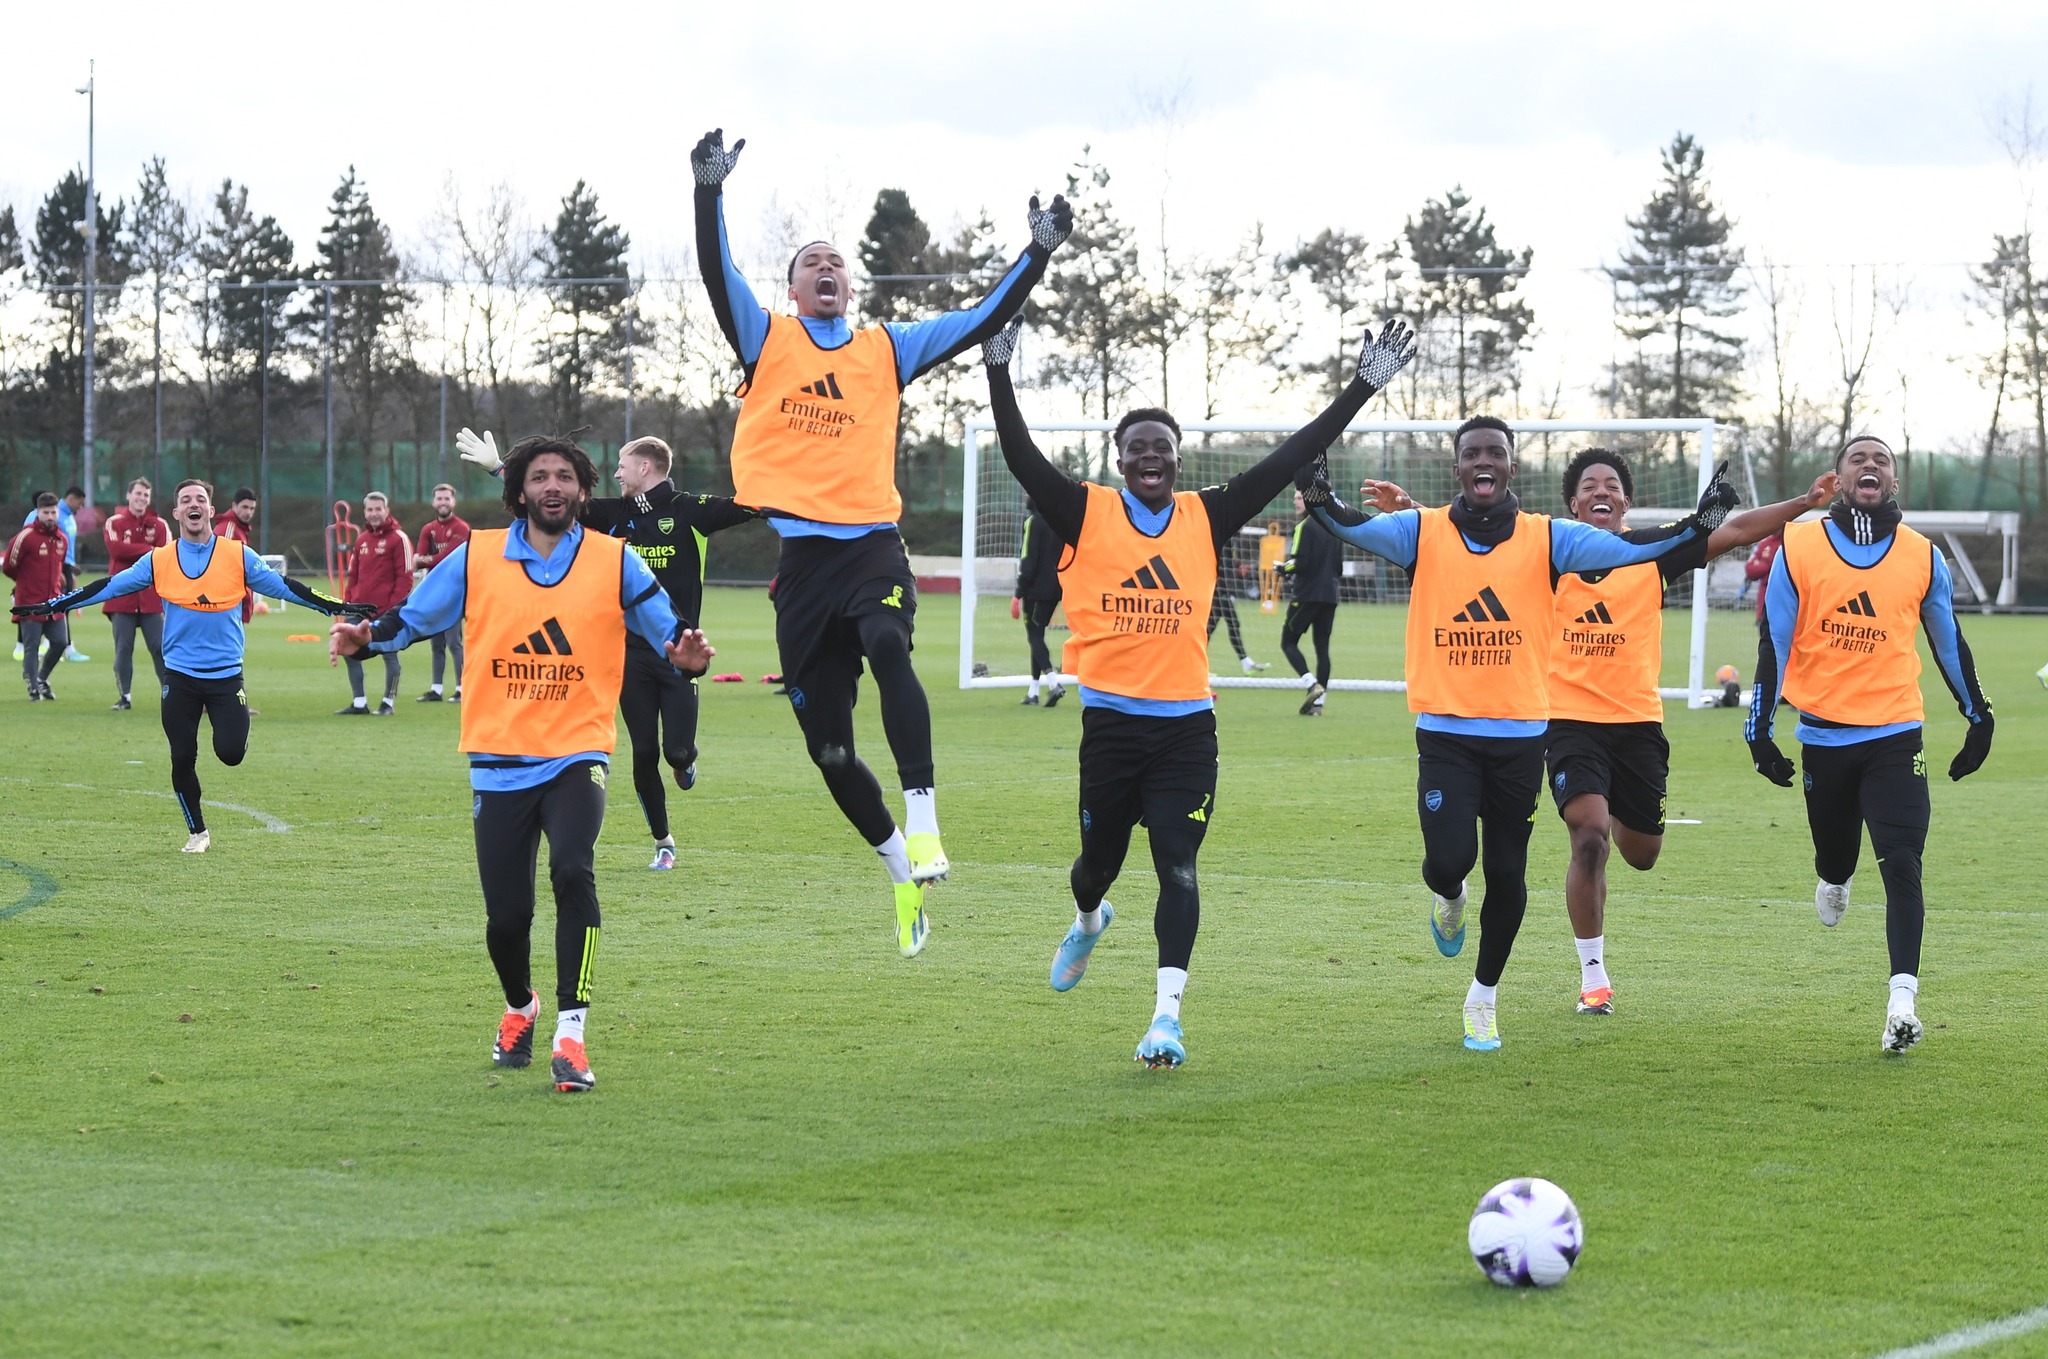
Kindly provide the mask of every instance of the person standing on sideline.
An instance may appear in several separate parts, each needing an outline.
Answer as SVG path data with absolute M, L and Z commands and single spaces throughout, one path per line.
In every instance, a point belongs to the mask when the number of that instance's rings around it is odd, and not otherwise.
M 253 545 L 252 532 L 253 520 L 258 508 L 258 500 L 254 491 L 246 486 L 234 491 L 231 506 L 219 512 L 215 518 L 213 531 L 219 536 L 227 537 L 246 545 Z M 256 591 L 250 590 L 242 603 L 242 621 L 246 627 L 253 617 Z
M 369 491 L 362 501 L 365 525 L 351 550 L 344 591 L 356 601 L 372 604 L 381 610 L 396 609 L 411 593 L 413 564 L 410 543 L 402 527 L 391 517 L 387 498 L 382 491 Z M 375 717 L 393 716 L 401 677 L 401 662 L 395 649 L 383 652 L 385 684 L 382 700 L 374 710 Z M 367 704 L 363 664 L 353 653 L 345 658 L 352 695 L 351 705 L 336 711 L 335 715 L 371 715 L 373 711 Z
M 1407 618 L 1404 668 L 1418 751 L 1417 807 L 1425 849 L 1421 875 L 1434 900 L 1428 925 L 1440 954 L 1455 957 L 1464 946 L 1467 875 L 1482 859 L 1485 884 L 1478 958 L 1463 1007 L 1464 1046 L 1481 1052 L 1498 1049 L 1497 988 L 1526 911 L 1528 846 L 1544 778 L 1554 581 L 1561 573 L 1611 570 L 1658 558 L 1719 527 L 1736 496 L 1716 474 L 1691 517 L 1657 529 L 1617 532 L 1522 510 L 1511 487 L 1516 465 L 1512 429 L 1496 417 L 1474 416 L 1455 431 L 1453 469 L 1461 490 L 1446 509 L 1396 508 L 1406 499 L 1389 483 L 1367 481 L 1363 489 L 1383 512 L 1367 518 L 1335 498 L 1320 473 L 1297 480 L 1311 512 L 1340 539 L 1408 571 L 1412 582 Z
M 57 526 L 67 539 L 68 553 L 63 565 L 63 588 L 67 591 L 77 586 L 77 548 L 79 537 L 78 517 L 86 506 L 86 496 L 82 488 L 75 485 L 65 491 L 57 505 Z M 68 627 L 66 623 L 63 659 L 72 662 L 90 661 L 90 656 L 77 651 L 70 641 Z M 26 528 L 35 523 L 41 502 L 39 493 L 23 523 Z M 13 656 L 18 660 L 23 658 L 23 648 L 18 643 Z
M 457 498 L 454 486 L 443 482 L 434 488 L 431 502 L 435 518 L 421 529 L 414 558 L 414 575 L 418 577 L 429 571 L 449 553 L 467 541 L 471 531 L 470 526 L 456 514 Z M 417 698 L 417 702 L 443 702 L 444 667 L 452 651 L 454 674 L 453 702 L 460 703 L 462 694 L 463 640 L 459 626 L 431 639 L 432 681 L 429 689 Z
M 1801 772 L 1814 854 L 1817 914 L 1823 926 L 1834 927 L 1847 909 L 1865 827 L 1885 886 L 1885 925 L 1891 975 L 1880 1051 L 1900 1055 L 1923 1039 L 1917 999 L 1925 916 L 1921 866 L 1931 815 L 1923 739 L 1924 706 L 1916 631 L 1923 630 L 1938 668 L 1969 727 L 1947 774 L 1956 782 L 1981 768 L 1990 751 L 1995 720 L 1954 613 L 1950 572 L 1938 547 L 1902 522 L 1894 451 L 1881 438 L 1853 438 L 1835 457 L 1842 492 L 1824 519 L 1788 526 L 1765 587 L 1765 619 L 1746 733 L 1755 769 L 1774 784 L 1789 788 Z M 1802 770 L 1781 752 L 1772 738 L 1779 701 L 1796 708 Z
M 1255 660 L 1249 656 L 1244 640 L 1242 627 L 1236 607 L 1236 599 L 1241 586 L 1239 573 L 1243 568 L 1238 557 L 1239 538 L 1234 537 L 1223 549 L 1220 557 L 1218 584 L 1212 601 L 1207 630 L 1211 643 L 1219 620 L 1226 624 L 1228 638 L 1238 658 L 1241 670 L 1247 675 L 1269 669 L 1269 665 Z
M 113 670 L 119 697 L 111 710 L 124 711 L 132 707 L 133 651 L 138 630 L 143 637 L 161 687 L 167 680 L 162 654 L 163 604 L 152 588 L 106 601 L 102 609 L 111 621 L 114 644 Z M 169 526 L 152 508 L 153 488 L 147 478 L 138 478 L 128 487 L 125 506 L 108 519 L 104 528 L 110 574 L 118 574 L 172 539 Z
M 249 734 L 248 711 L 241 676 L 246 631 L 237 608 L 250 586 L 270 597 L 296 601 L 327 615 L 367 616 L 369 607 L 332 600 L 296 580 L 273 573 L 249 547 L 214 534 L 210 489 L 204 482 L 187 479 L 174 491 L 173 516 L 179 536 L 119 573 L 56 598 L 14 607 L 16 618 L 46 617 L 153 588 L 164 604 L 164 658 L 166 677 L 159 714 L 171 752 L 171 784 L 190 832 L 183 852 L 204 854 L 210 846 L 197 770 L 199 724 L 203 715 L 211 723 L 213 750 L 223 765 L 238 766 L 246 754 Z
M 990 396 L 1004 460 L 1067 548 L 1061 565 L 1071 637 L 1065 649 L 1082 708 L 1079 814 L 1080 852 L 1068 875 L 1076 917 L 1055 952 L 1049 980 L 1056 991 L 1069 991 L 1081 981 L 1093 949 L 1115 915 L 1104 895 L 1120 874 L 1135 826 L 1146 826 L 1159 889 L 1154 920 L 1158 970 L 1154 1015 L 1133 1056 L 1149 1068 L 1176 1068 L 1186 1060 L 1180 1012 L 1200 916 L 1197 858 L 1215 808 L 1219 753 L 1204 614 L 1215 594 L 1219 562 L 1232 539 L 1309 461 L 1319 459 L 1371 396 L 1390 381 L 1416 353 L 1412 337 L 1397 319 L 1375 339 L 1367 332 L 1355 377 L 1329 407 L 1267 457 L 1220 486 L 1176 492 L 1181 465 L 1179 425 L 1163 408 L 1128 411 L 1114 435 L 1123 488 L 1076 481 L 1052 465 L 1032 441 L 1007 369 L 1015 348 L 1014 325 L 983 346 Z
M 35 605 L 65 592 L 66 558 L 70 543 L 60 527 L 59 499 L 50 492 L 39 493 L 30 521 L 10 540 L 0 567 L 14 581 L 13 598 L 15 617 L 21 628 L 23 643 L 23 673 L 30 701 L 54 699 L 48 678 L 65 654 L 70 639 L 64 610 L 23 617 L 23 606 Z
M 1302 492 L 1295 492 L 1295 509 L 1299 518 L 1292 537 L 1288 555 L 1278 568 L 1291 582 L 1292 597 L 1283 622 L 1281 650 L 1300 678 L 1306 695 L 1298 711 L 1305 716 L 1321 716 L 1331 674 L 1330 638 L 1339 601 L 1343 567 L 1342 544 L 1307 512 Z M 1313 675 L 1298 644 L 1304 632 L 1311 635 L 1316 658 Z
M 917 589 L 897 524 L 903 505 L 894 478 L 902 389 L 924 373 L 990 337 L 1019 312 L 1073 223 L 1063 197 L 1042 210 L 1033 197 L 1027 217 L 1032 241 L 979 304 L 934 318 L 855 329 L 851 322 L 851 277 L 844 254 L 827 241 L 808 242 L 790 261 L 787 282 L 796 315 L 769 314 L 732 260 L 724 226 L 722 184 L 732 172 L 745 141 L 727 150 L 717 129 L 691 150 L 698 255 L 712 310 L 746 374 L 730 458 L 737 502 L 763 511 L 782 540 L 774 597 L 778 649 L 785 686 L 809 753 L 843 814 L 881 858 L 893 884 L 900 954 L 915 957 L 928 942 L 924 890 L 951 872 L 938 830 L 929 702 L 911 662 Z M 873 773 L 855 751 L 853 709 L 862 668 L 871 672 L 904 797 L 905 826 L 899 829 Z
M 503 464 L 503 502 L 515 519 L 510 529 L 474 531 L 403 605 L 366 624 L 337 624 L 332 630 L 332 655 L 348 658 L 367 650 L 392 651 L 466 623 L 466 680 L 459 746 L 469 755 L 475 849 L 486 916 L 486 944 L 507 1005 L 491 1044 L 494 1064 L 514 1069 L 529 1065 L 540 1000 L 531 985 L 530 953 L 538 843 L 548 838 L 550 880 L 556 907 L 557 1019 L 551 1066 L 552 1084 L 565 1094 L 593 1089 L 585 1032 L 601 924 L 593 851 L 601 828 L 628 630 L 661 649 L 665 661 L 689 674 L 702 674 L 714 653 L 700 632 L 684 628 L 649 569 L 624 541 L 586 530 L 576 517 L 599 481 L 589 457 L 569 439 L 537 437 L 514 444 Z
M 1033 500 L 1027 495 L 1013 615 L 1022 619 L 1030 653 L 1031 679 L 1023 704 L 1035 706 L 1040 703 L 1040 677 L 1056 673 L 1046 641 L 1046 629 L 1063 596 L 1058 570 L 1064 546 Z M 1056 678 L 1049 681 L 1043 706 L 1051 708 L 1064 696 L 1065 688 Z

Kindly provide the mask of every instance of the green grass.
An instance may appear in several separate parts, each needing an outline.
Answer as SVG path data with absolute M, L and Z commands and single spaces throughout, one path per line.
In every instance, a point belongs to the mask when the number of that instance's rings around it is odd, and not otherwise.
M 1616 869 L 1609 930 L 1621 1012 L 1608 1021 L 1575 1017 L 1576 964 L 1560 900 L 1565 837 L 1547 802 L 1539 816 L 1530 917 L 1503 988 L 1501 1053 L 1463 1052 L 1457 1015 L 1471 961 L 1438 959 L 1424 925 L 1409 720 L 1400 696 L 1337 694 L 1314 725 L 1285 693 L 1226 692 L 1220 798 L 1204 858 L 1205 918 L 1185 1014 L 1190 1064 L 1147 1074 L 1129 1060 L 1152 1003 L 1151 874 L 1141 847 L 1114 897 L 1125 909 L 1079 991 L 1055 996 L 1044 974 L 1071 907 L 1077 708 L 1021 709 L 1015 691 L 957 692 L 954 601 L 928 597 L 918 657 L 931 688 L 952 881 L 934 894 L 935 942 L 917 962 L 896 959 L 884 876 L 826 798 L 782 702 L 754 680 L 773 665 L 767 605 L 757 593 L 713 591 L 707 627 L 747 684 L 705 686 L 701 786 L 670 799 L 687 846 L 683 871 L 658 876 L 623 776 L 598 857 L 607 926 L 590 1037 L 598 1090 L 574 1099 L 485 1058 L 500 1001 L 484 952 L 455 710 L 416 705 L 427 653 L 414 651 L 395 721 L 334 722 L 346 685 L 312 646 L 282 640 L 313 621 L 299 610 L 255 624 L 248 690 L 262 712 L 243 768 L 201 764 L 208 796 L 282 817 L 288 833 L 215 807 L 213 852 L 184 857 L 153 701 L 109 715 L 108 637 L 97 612 L 82 629 L 90 665 L 59 667 L 53 706 L 1 685 L 0 913 L 57 892 L 0 920 L 0 1354 L 806 1353 L 1867 1355 L 2048 1301 L 2039 1245 L 2047 853 L 2037 829 L 2048 743 L 2048 621 L 1965 620 L 2002 723 L 1989 767 L 1963 784 L 1936 781 L 1922 1047 L 1902 1061 L 1877 1054 L 1886 970 L 1879 878 L 1868 862 L 1841 928 L 1818 926 L 1801 802 L 1750 772 L 1735 712 L 1670 712 L 1675 827 L 1653 874 Z M 1464 1252 L 1466 1216 L 1490 1184 L 1532 1172 L 1564 1184 L 1585 1213 L 1587 1250 L 1564 1288 L 1522 1296 L 1487 1285 Z M 1348 608 L 1339 617 L 1340 673 L 1377 665 L 1399 616 Z M 1944 769 L 1962 725 L 1930 672 L 1930 766 Z M 1716 617 L 1713 656 L 1749 666 L 1747 615 Z M 893 785 L 872 696 L 858 710 L 866 753 Z M 1256 655 L 1275 660 L 1276 622 L 1246 611 Z M 1022 640 L 986 606 L 987 655 Z M 1991 1353 L 2048 1355 L 2041 1331 Z M 544 905 L 537 975 L 551 977 Z

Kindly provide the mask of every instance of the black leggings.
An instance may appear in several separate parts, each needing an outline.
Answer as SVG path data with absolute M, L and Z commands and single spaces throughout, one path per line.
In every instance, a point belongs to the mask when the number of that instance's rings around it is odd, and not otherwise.
M 1432 892 L 1454 898 L 1477 862 L 1482 866 L 1484 884 L 1475 979 L 1484 986 L 1498 985 L 1526 911 L 1528 847 L 1544 774 L 1544 737 L 1483 737 L 1418 730 L 1418 809 L 1425 849 L 1421 874 Z
M 198 678 L 173 670 L 167 672 L 159 716 L 170 747 L 172 786 L 191 833 L 206 831 L 200 784 L 196 774 L 199 723 L 203 713 L 211 724 L 214 754 L 226 767 L 238 766 L 245 758 L 250 727 L 242 675 L 216 679 Z
M 1337 605 L 1333 603 L 1306 603 L 1297 601 L 1290 603 L 1283 625 L 1281 648 L 1285 657 L 1298 674 L 1308 674 L 1309 666 L 1298 645 L 1299 640 L 1305 632 L 1310 632 L 1316 657 L 1315 672 L 1317 682 L 1327 686 L 1331 674 L 1330 641 Z
M 1083 710 L 1080 791 L 1081 850 L 1069 875 L 1078 910 L 1094 910 L 1121 872 L 1134 826 L 1145 824 L 1159 888 L 1154 921 L 1159 966 L 1187 969 L 1199 926 L 1200 906 L 1197 860 L 1213 808 L 1217 777 L 1217 741 L 1214 713 L 1206 711 L 1179 717 L 1145 717 L 1091 707 Z
M 1248 655 L 1243 638 L 1242 630 L 1234 599 L 1220 590 L 1213 597 L 1207 633 L 1212 639 L 1219 618 L 1227 622 L 1229 639 L 1239 659 L 1243 661 Z
M 695 763 L 699 695 L 695 680 L 682 675 L 663 657 L 636 639 L 628 641 L 620 705 L 631 743 L 633 786 L 655 841 L 670 836 L 663 763 L 679 774 Z
M 929 703 L 912 666 L 910 655 L 911 633 L 909 621 L 895 614 L 866 614 L 848 623 L 857 630 L 859 652 L 871 668 L 880 700 L 885 735 L 896 758 L 901 786 L 907 790 L 934 786 Z M 896 822 L 885 801 L 878 779 L 855 751 L 853 713 L 856 689 L 851 679 L 842 686 L 821 684 L 802 692 L 803 702 L 795 710 L 809 752 L 840 809 L 870 845 L 880 845 L 896 831 Z M 858 657 L 848 658 L 852 674 L 857 676 Z
M 522 1009 L 531 997 L 530 945 L 539 840 L 546 834 L 550 853 L 550 879 L 556 906 L 557 1003 L 560 1010 L 587 1006 L 601 923 L 594 874 L 594 848 L 605 814 L 607 766 L 601 762 L 585 761 L 573 764 L 548 783 L 533 788 L 473 794 L 473 819 L 478 869 L 487 918 L 486 944 L 508 1005 Z
M 1925 914 L 1921 867 L 1931 815 L 1921 731 L 1914 730 L 1844 746 L 1804 745 L 1802 750 L 1805 796 L 1818 876 L 1829 884 L 1844 885 L 1855 871 L 1866 824 L 1886 891 L 1886 933 L 1892 973 L 1919 973 Z
M 1046 641 L 1046 629 L 1058 605 L 1058 600 L 1035 600 L 1027 599 L 1022 601 L 1022 618 L 1030 651 L 1031 677 L 1035 680 L 1055 670 Z
M 110 616 L 115 650 L 113 668 L 119 694 L 126 699 L 132 694 L 133 654 L 136 635 L 140 631 L 152 660 L 160 687 L 167 682 L 167 673 L 162 658 L 163 614 L 116 613 Z

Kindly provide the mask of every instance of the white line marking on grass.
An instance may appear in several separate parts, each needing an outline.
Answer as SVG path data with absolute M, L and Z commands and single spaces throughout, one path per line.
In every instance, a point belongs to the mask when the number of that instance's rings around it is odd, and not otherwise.
M 245 814 L 258 821 L 264 831 L 272 833 L 289 833 L 293 827 L 280 818 L 258 809 L 213 799 L 202 799 L 203 806 Z M 77 783 L 52 783 L 22 778 L 5 778 L 0 781 L 94 792 L 171 799 L 175 800 L 175 793 L 154 790 L 108 789 Z
M 1957 1330 L 1914 1345 L 1885 1352 L 1877 1359 L 1933 1359 L 1958 1353 L 1998 1341 L 2030 1333 L 2048 1326 L 2048 1304 L 2023 1313 Z

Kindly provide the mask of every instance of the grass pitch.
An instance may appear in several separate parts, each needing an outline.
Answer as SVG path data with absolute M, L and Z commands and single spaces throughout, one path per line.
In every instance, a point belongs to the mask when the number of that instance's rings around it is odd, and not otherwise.
M 1151 872 L 1141 843 L 1113 897 L 1122 910 L 1079 990 L 1052 994 L 1047 961 L 1069 917 L 1078 710 L 954 690 L 956 602 L 925 599 L 918 655 L 933 704 L 951 882 L 933 893 L 934 943 L 919 961 L 898 960 L 884 875 L 826 798 L 783 703 L 755 680 L 773 665 L 768 607 L 756 592 L 711 591 L 706 626 L 743 685 L 705 685 L 700 785 L 672 798 L 684 866 L 658 875 L 622 762 L 598 862 L 606 925 L 589 1036 L 597 1091 L 561 1097 L 536 1069 L 495 1073 L 486 1052 L 500 1004 L 484 949 L 455 709 L 416 704 L 428 652 L 412 650 L 395 720 L 336 722 L 346 682 L 291 631 L 323 631 L 298 610 L 253 626 L 248 691 L 261 712 L 243 768 L 203 767 L 214 848 L 185 857 L 153 698 L 111 715 L 110 640 L 97 610 L 80 631 L 91 663 L 59 667 L 51 706 L 0 685 L 7 755 L 0 772 L 0 1354 L 514 1354 L 554 1346 L 595 1354 L 1871 1354 L 2048 1301 L 2039 1243 L 2047 855 L 2038 827 L 2048 752 L 2048 621 L 1965 618 L 2001 727 L 1989 767 L 1959 786 L 1941 778 L 1962 726 L 1930 669 L 1929 767 L 1936 772 L 1921 1047 L 1901 1061 L 1878 1055 L 1886 973 L 1880 879 L 1867 857 L 1843 925 L 1819 927 L 1801 800 L 1750 772 L 1737 713 L 1669 710 L 1675 826 L 1653 874 L 1615 864 L 1608 931 L 1619 1013 L 1581 1019 L 1561 886 L 1567 840 L 1547 800 L 1538 815 L 1530 914 L 1501 993 L 1502 1052 L 1464 1052 L 1457 1015 L 1472 961 L 1435 955 L 1418 878 L 1410 722 L 1400 696 L 1337 694 L 1314 723 L 1282 692 L 1225 692 L 1219 805 L 1203 859 L 1205 919 L 1185 1008 L 1189 1066 L 1148 1074 L 1130 1060 L 1152 1002 Z M 1544 1295 L 1493 1289 L 1465 1255 L 1465 1220 L 1484 1189 L 1517 1173 L 1556 1179 L 1583 1209 L 1588 1245 L 1571 1280 Z M 1384 672 L 1399 615 L 1352 606 L 1338 616 L 1339 673 Z M 1751 665 L 1748 615 L 1716 617 L 1713 658 Z M 894 785 L 872 695 L 858 709 L 866 758 Z M 1023 643 L 992 604 L 980 617 L 988 651 Z M 1277 623 L 1246 610 L 1255 655 L 1274 660 Z M 537 921 L 536 981 L 549 987 L 551 909 Z M 2048 1355 L 2043 1331 L 1994 1352 Z

